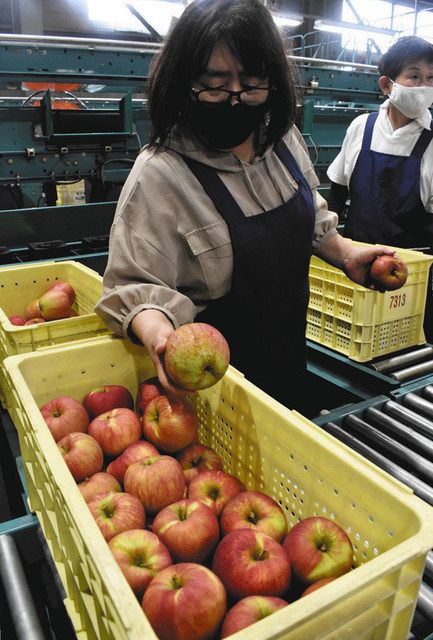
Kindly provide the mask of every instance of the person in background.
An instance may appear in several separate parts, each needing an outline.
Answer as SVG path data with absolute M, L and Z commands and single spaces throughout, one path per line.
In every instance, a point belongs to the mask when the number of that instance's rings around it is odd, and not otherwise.
M 378 247 L 357 247 L 336 232 L 337 215 L 329 210 L 317 190 L 318 181 L 301 135 L 294 124 L 296 105 L 294 74 L 271 14 L 259 0 L 206 0 L 189 4 L 168 37 L 150 72 L 148 101 L 153 130 L 149 142 L 136 161 L 122 190 L 111 231 L 108 261 L 104 277 L 104 292 L 95 309 L 113 331 L 145 346 L 153 360 L 159 379 L 168 393 L 179 396 L 186 392 L 169 381 L 162 358 L 168 336 L 180 325 L 195 321 L 206 322 L 220 329 L 231 347 L 231 363 L 256 385 L 291 408 L 304 409 L 306 367 L 305 342 L 309 263 L 312 251 L 343 271 L 355 282 L 369 286 L 369 269 L 376 256 L 393 251 Z
M 382 57 L 379 64 L 379 87 L 388 98 L 377 112 L 357 116 L 349 126 L 340 152 L 326 172 L 331 182 L 328 206 L 343 218 L 347 200 L 350 201 L 344 226 L 344 235 L 354 240 L 370 243 L 381 243 L 397 247 L 416 248 L 431 254 L 433 245 L 433 142 L 432 119 L 429 108 L 433 101 L 433 45 L 418 36 L 401 37 Z M 433 298 L 430 279 L 424 326 L 427 339 L 433 340 Z

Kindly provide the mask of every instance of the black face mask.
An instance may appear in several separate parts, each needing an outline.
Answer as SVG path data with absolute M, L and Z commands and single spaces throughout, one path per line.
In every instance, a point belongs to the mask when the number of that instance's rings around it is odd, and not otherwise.
M 214 148 L 224 150 L 233 148 L 245 141 L 264 119 L 267 108 L 267 104 L 252 106 L 241 103 L 234 105 L 227 103 L 206 103 L 198 101 L 191 102 L 190 113 L 190 122 L 192 129 Z

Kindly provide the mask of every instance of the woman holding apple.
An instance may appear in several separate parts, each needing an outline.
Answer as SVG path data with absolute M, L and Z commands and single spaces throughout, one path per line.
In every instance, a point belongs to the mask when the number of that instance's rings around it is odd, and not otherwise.
M 213 325 L 221 331 L 230 345 L 231 363 L 262 389 L 291 408 L 300 408 L 305 374 L 305 329 L 309 290 L 308 285 L 309 260 L 313 252 L 344 271 L 353 281 L 370 286 L 369 268 L 378 255 L 394 252 L 376 247 L 354 247 L 336 232 L 337 215 L 329 210 L 317 190 L 318 182 L 301 135 L 294 124 L 296 109 L 294 73 L 271 15 L 259 0 L 197 0 L 189 4 L 168 37 L 150 72 L 149 105 L 153 128 L 151 139 L 138 158 L 122 190 L 111 232 L 108 264 L 104 277 L 104 295 L 95 309 L 111 329 L 145 345 L 155 364 L 159 379 L 167 391 L 178 396 L 185 392 L 170 381 L 162 361 L 166 342 L 175 327 L 195 320 Z

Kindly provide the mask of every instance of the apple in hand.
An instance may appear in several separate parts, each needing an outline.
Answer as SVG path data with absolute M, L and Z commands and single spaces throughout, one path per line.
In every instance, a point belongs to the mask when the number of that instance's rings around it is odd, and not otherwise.
M 158 396 L 149 402 L 143 415 L 142 420 L 144 437 L 159 449 L 169 453 L 178 451 L 184 448 L 198 438 L 198 418 L 194 409 L 183 400 L 171 400 L 166 396 Z
M 39 299 L 35 299 L 29 303 L 25 308 L 24 315 L 27 320 L 33 319 L 36 318 L 42 318 L 42 315 L 41 310 L 39 306 Z
M 72 397 L 68 396 L 59 396 L 40 407 L 40 411 L 53 437 L 56 442 L 68 433 L 77 432 L 86 432 L 89 425 L 89 417 L 86 410 L 81 403 Z
M 221 639 L 225 638 L 245 628 L 287 606 L 288 602 L 279 597 L 252 595 L 244 598 L 239 601 L 229 610 L 224 619 L 221 631 Z
M 319 516 L 313 516 L 300 521 L 289 531 L 284 540 L 283 544 L 295 574 L 302 582 L 311 583 L 324 578 L 343 575 L 352 569 L 353 561 L 353 549 L 350 539 L 343 529 L 333 520 Z
M 313 592 L 329 583 L 336 579 L 336 575 L 332 577 L 325 578 L 315 581 L 317 582 L 314 582 L 310 585 L 301 593 L 300 597 L 303 597 Z
M 277 502 L 271 497 L 262 492 L 254 491 L 244 491 L 236 495 L 226 504 L 221 513 L 220 520 L 222 534 L 225 535 L 237 529 L 244 528 L 250 528 L 260 532 L 273 538 L 278 542 L 281 542 L 287 532 L 287 521 L 283 510 Z
M 26 319 L 23 317 L 19 315 L 12 315 L 8 317 L 9 322 L 14 325 L 17 326 L 24 326 L 26 323 Z
M 68 295 L 63 291 L 54 290 L 48 291 L 39 299 L 39 306 L 42 317 L 46 320 L 55 320 L 69 317 L 70 309 L 71 306 Z
M 125 491 L 137 497 L 149 512 L 155 514 L 168 505 L 183 498 L 185 490 L 185 482 L 183 472 L 178 462 L 173 457 L 165 455 L 145 457 L 127 467 L 124 478 L 124 487 Z
M 153 377 L 141 383 L 140 383 L 136 396 L 136 402 L 135 406 L 137 414 L 141 417 L 150 401 L 159 396 L 165 394 L 164 388 L 159 381 L 158 377 Z
M 88 434 L 80 432 L 66 434 L 56 443 L 62 455 L 62 456 L 76 482 L 80 482 L 98 472 L 101 471 L 104 460 L 102 450 L 97 441 Z
M 106 471 L 113 476 L 123 485 L 125 472 L 129 465 L 138 460 L 145 457 L 159 455 L 159 452 L 157 448 L 149 442 L 143 440 L 139 440 L 133 443 L 126 448 L 123 453 L 108 464 Z
M 210 570 L 202 565 L 195 563 L 178 563 L 160 571 L 152 580 L 145 591 L 142 601 L 143 610 L 159 640 L 210 640 L 214 638 L 225 615 L 227 599 L 224 587 L 218 577 Z
M 223 466 L 220 458 L 216 452 L 211 448 L 199 443 L 191 443 L 176 456 L 184 472 L 185 478 L 187 485 L 202 471 L 207 470 L 223 470 Z
M 144 507 L 136 497 L 127 493 L 111 492 L 98 494 L 88 503 L 89 509 L 104 537 L 107 542 L 121 532 L 133 529 L 144 529 L 146 517 Z
M 211 470 L 202 472 L 191 481 L 188 487 L 188 497 L 194 499 L 202 501 L 213 509 L 218 517 L 223 508 L 229 500 L 242 491 L 246 491 L 243 483 L 232 475 L 220 470 Z
M 406 263 L 396 255 L 383 254 L 383 255 L 376 257 L 370 269 L 370 276 L 373 283 L 378 288 L 386 290 L 395 290 L 400 288 L 406 283 L 408 275 L 408 268 Z
M 122 490 L 121 485 L 115 477 L 107 472 L 100 471 L 95 473 L 78 484 L 78 488 L 82 494 L 85 501 L 88 502 L 95 496 L 101 493 L 114 492 L 121 492 Z
M 83 399 L 83 403 L 89 414 L 90 418 L 93 418 L 112 410 L 112 409 L 123 408 L 134 409 L 134 405 L 132 396 L 128 389 L 121 385 L 102 385 L 91 390 Z
M 70 304 L 71 306 L 75 301 L 76 295 L 74 289 L 70 283 L 60 280 L 55 281 L 55 282 L 48 286 L 47 291 L 61 291 L 65 292 L 68 296 Z
M 168 550 L 161 540 L 152 532 L 142 529 L 132 529 L 118 534 L 109 540 L 108 545 L 116 561 L 119 565 L 129 585 L 137 596 L 141 596 L 154 576 L 159 572 L 172 564 L 172 559 Z
M 126 448 L 134 442 L 140 440 L 142 433 L 142 428 L 139 417 L 131 409 L 123 408 L 118 408 L 107 412 L 98 416 L 91 421 L 86 432 L 98 441 L 104 453 L 109 456 L 118 456 L 125 451 Z
M 291 572 L 290 563 L 284 548 L 272 538 L 261 533 L 250 529 L 237 529 L 223 537 L 217 547 L 213 558 L 212 569 L 219 577 L 223 583 L 229 595 L 236 599 L 240 599 L 250 595 L 282 596 L 290 586 Z
M 168 375 L 178 385 L 188 390 L 198 390 L 207 388 L 213 385 L 221 379 L 229 366 L 230 354 L 228 343 L 222 334 L 214 326 L 204 323 L 189 323 L 181 326 L 171 333 L 167 341 L 164 357 L 164 362 Z
M 216 546 L 219 539 L 219 526 L 217 517 L 211 508 L 200 501 L 185 499 L 168 505 L 157 514 L 152 525 L 152 531 L 159 537 L 169 550 L 174 562 L 189 562 L 204 563 Z

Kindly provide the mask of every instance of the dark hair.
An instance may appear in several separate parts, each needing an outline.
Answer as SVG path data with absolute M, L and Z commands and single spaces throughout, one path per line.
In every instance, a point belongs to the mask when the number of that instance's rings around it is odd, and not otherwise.
M 419 61 L 424 61 L 429 64 L 433 63 L 433 45 L 422 38 L 415 36 L 405 36 L 397 40 L 382 57 L 379 63 L 378 68 L 380 76 L 387 76 L 393 80 L 410 64 Z
M 153 128 L 149 144 L 153 146 L 162 146 L 175 127 L 181 132 L 188 130 L 188 111 L 190 103 L 190 86 L 206 69 L 213 47 L 220 40 L 224 41 L 232 53 L 243 66 L 247 74 L 267 78 L 274 89 L 269 95 L 269 104 L 265 144 L 277 143 L 294 122 L 296 111 L 296 96 L 293 70 L 287 59 L 282 40 L 270 13 L 259 0 L 195 0 L 184 11 L 168 37 L 161 51 L 152 63 L 149 81 L 149 95 L 148 102 Z

